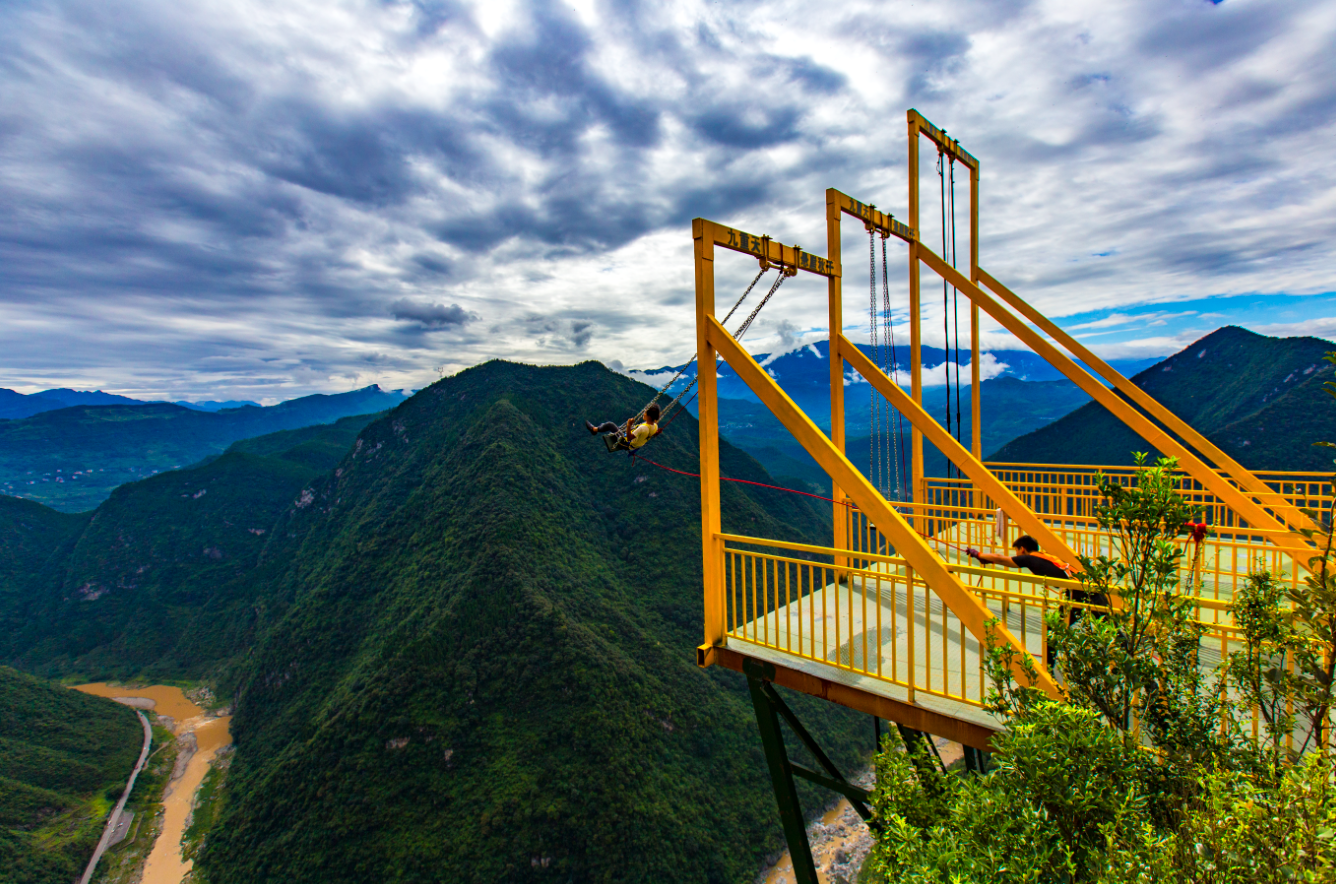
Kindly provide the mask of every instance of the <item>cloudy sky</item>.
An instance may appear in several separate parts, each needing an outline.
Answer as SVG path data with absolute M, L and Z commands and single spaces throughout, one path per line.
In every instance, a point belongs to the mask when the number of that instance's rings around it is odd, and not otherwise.
M 7 0 L 0 20 L 0 388 L 94 387 L 147 397 L 275 400 L 366 385 L 412 388 L 493 356 L 555 364 L 592 358 L 641 368 L 683 361 L 694 351 L 690 219 L 700 215 L 824 253 L 824 188 L 835 186 L 903 217 L 906 207 L 906 109 L 914 106 L 982 160 L 982 265 L 1107 356 L 1165 355 L 1224 323 L 1276 334 L 1336 334 L 1336 1 L 1207 0 L 882 2 L 460 2 L 372 0 Z M 825 333 L 824 286 L 813 278 L 787 283 L 747 337 L 754 351 L 769 351 Z M 866 234 L 850 223 L 845 236 L 846 324 L 865 329 Z M 924 239 L 941 242 L 935 155 L 923 142 Z M 746 286 L 755 264 L 734 255 L 719 259 L 720 301 Z M 907 271 L 903 247 L 891 242 L 891 298 L 903 300 Z M 940 313 L 929 312 L 927 341 L 941 343 Z M 966 254 L 962 185 L 958 248 Z M 1016 346 L 994 330 L 989 346 Z

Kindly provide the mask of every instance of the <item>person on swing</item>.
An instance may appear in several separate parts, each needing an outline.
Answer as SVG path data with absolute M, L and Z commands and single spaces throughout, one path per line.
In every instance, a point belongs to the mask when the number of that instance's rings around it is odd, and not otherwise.
M 631 428 L 629 435 L 625 431 L 625 427 L 609 421 L 596 425 L 586 419 L 586 427 L 592 435 L 606 434 L 605 443 L 610 451 L 623 450 L 636 450 L 642 447 L 654 436 L 660 432 L 658 425 L 661 411 L 657 404 L 651 404 L 644 411 L 642 421 Z

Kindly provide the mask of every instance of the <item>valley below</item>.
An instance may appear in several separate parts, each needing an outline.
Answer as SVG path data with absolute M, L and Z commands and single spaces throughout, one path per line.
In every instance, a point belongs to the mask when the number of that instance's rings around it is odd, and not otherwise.
M 178 754 L 167 788 L 163 795 L 161 829 L 136 878 L 134 869 L 101 870 L 93 881 L 122 880 L 126 871 L 141 884 L 181 884 L 193 870 L 193 861 L 183 856 L 184 840 L 192 818 L 198 791 L 220 751 L 231 745 L 230 715 L 214 715 L 190 700 L 179 687 L 161 685 L 134 687 L 104 683 L 90 683 L 74 686 L 80 692 L 115 700 L 142 709 L 150 709 L 157 717 L 158 723 L 175 734 Z M 115 862 L 114 856 L 103 860 L 109 866 Z
M 692 654 L 702 635 L 698 423 L 689 410 L 652 444 L 653 464 L 608 454 L 581 418 L 635 414 L 653 391 L 596 363 L 551 368 L 492 361 L 443 379 L 387 411 L 231 441 L 194 465 L 118 486 L 91 511 L 62 513 L 53 503 L 0 494 L 0 652 L 15 699 L 0 735 L 27 754 L 0 777 L 24 777 L 0 846 L 31 869 L 22 884 L 47 884 L 47 869 L 85 864 L 138 754 L 138 719 L 104 698 L 138 701 L 156 720 L 151 760 L 128 805 L 137 816 L 102 860 L 96 881 L 110 884 L 435 882 L 672 881 L 724 884 L 790 881 L 766 765 L 743 678 L 719 667 L 699 669 Z M 720 444 L 720 473 L 737 480 L 720 489 L 723 532 L 817 546 L 830 542 L 830 508 L 784 489 L 829 485 L 783 443 L 782 427 L 759 406 L 731 399 Z M 987 382 L 983 418 L 998 434 L 1027 431 L 1031 422 L 1073 423 L 1083 406 L 1067 385 L 1005 378 Z M 825 884 L 855 880 L 870 837 L 852 809 L 803 782 L 798 793 L 804 808 L 827 807 L 809 829 Z M 786 699 L 843 771 L 867 770 L 871 745 L 864 715 L 796 693 Z M 1215 378 L 1258 341 L 1223 331 L 1158 374 Z M 1272 386 L 1322 383 L 1330 369 L 1304 373 L 1312 343 Z M 879 447 L 865 434 L 846 443 L 851 461 L 869 466 Z M 235 702 L 235 719 L 198 693 L 171 685 L 204 685 Z M 1243 394 L 1217 424 L 1233 426 L 1259 408 Z M 1036 446 L 1054 431 L 1044 429 L 1006 444 Z M 68 756 L 56 775 L 43 759 Z M 1083 462 L 1070 444 L 1061 462 Z

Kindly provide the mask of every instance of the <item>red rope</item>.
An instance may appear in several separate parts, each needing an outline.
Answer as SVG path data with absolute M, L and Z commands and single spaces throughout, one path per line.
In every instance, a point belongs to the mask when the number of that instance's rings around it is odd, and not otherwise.
M 815 494 L 754 481 L 725 477 L 720 476 L 720 481 L 751 485 L 810 497 L 852 508 L 856 506 L 851 502 L 841 501 Z M 700 474 L 680 470 L 656 463 L 643 455 L 633 451 L 631 454 L 632 458 L 644 461 L 663 470 L 689 477 L 700 478 Z

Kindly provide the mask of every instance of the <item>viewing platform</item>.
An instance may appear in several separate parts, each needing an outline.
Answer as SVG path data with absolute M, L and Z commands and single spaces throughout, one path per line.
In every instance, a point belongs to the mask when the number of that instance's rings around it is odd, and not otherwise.
M 827 697 L 833 690 L 838 701 L 898 722 L 910 717 L 928 732 L 979 744 L 1000 727 L 985 707 L 989 687 L 979 641 L 861 512 L 848 507 L 844 520 L 845 544 L 838 549 L 720 533 L 726 608 L 726 638 L 714 661 L 740 670 L 745 659 L 772 666 L 775 682 Z M 1048 638 L 1044 616 L 1054 610 L 1090 607 L 1067 600 L 1065 591 L 1080 588 L 1080 582 L 1038 577 L 1022 571 L 976 564 L 965 552 L 968 547 L 1006 555 L 1019 532 L 968 479 L 928 477 L 920 494 L 931 504 L 890 502 L 917 527 L 919 534 L 1037 661 L 1047 660 Z M 1220 520 L 1199 543 L 1183 537 L 1183 595 L 1195 600 L 1198 620 L 1206 627 L 1201 656 L 1203 670 L 1211 670 L 1241 643 L 1228 607 L 1250 571 L 1265 569 L 1294 586 L 1307 574 L 1303 551 L 1278 547 L 1264 530 L 1249 529 L 1185 475 L 1180 477 L 1180 491 L 1202 507 L 1202 518 Z M 1111 555 L 1113 538 L 1095 522 L 1095 474 L 1130 482 L 1133 468 L 987 464 L 1080 555 Z M 1336 473 L 1260 473 L 1260 477 L 1297 507 L 1330 510 Z

